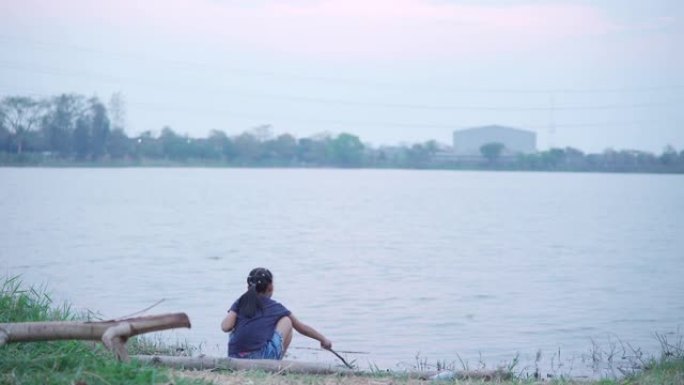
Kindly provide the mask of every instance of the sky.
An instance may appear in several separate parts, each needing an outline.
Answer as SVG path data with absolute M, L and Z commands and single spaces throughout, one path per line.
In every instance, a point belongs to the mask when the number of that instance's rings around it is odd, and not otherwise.
M 130 137 L 149 130 L 158 134 L 164 126 L 192 137 L 205 137 L 213 129 L 233 135 L 267 124 L 274 135 L 287 132 L 299 137 L 350 132 L 373 146 L 416 143 L 433 139 L 449 145 L 454 130 L 496 124 L 536 131 L 539 149 L 570 146 L 592 153 L 611 148 L 661 152 L 666 145 L 684 150 L 684 16 L 684 0 L 575 0 L 146 0 L 93 1 L 89 0 L 0 0 L 0 96 L 17 95 L 44 97 L 70 92 L 97 96 L 107 103 L 114 92 L 124 99 L 126 132 Z

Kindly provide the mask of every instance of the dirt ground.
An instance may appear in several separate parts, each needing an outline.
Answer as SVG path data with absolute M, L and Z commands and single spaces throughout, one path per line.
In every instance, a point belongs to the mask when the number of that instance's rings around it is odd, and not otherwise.
M 289 374 L 285 375 L 277 374 L 246 372 L 212 371 L 205 370 L 201 371 L 175 371 L 174 376 L 195 379 L 202 379 L 210 381 L 218 385 L 423 385 L 431 383 L 425 380 L 404 378 L 354 376 L 324 375 L 297 375 Z
M 433 385 L 446 384 L 473 385 L 478 384 L 519 385 L 521 381 L 494 379 L 479 379 L 439 381 L 432 381 L 418 378 L 398 377 L 393 377 L 385 375 L 354 376 L 342 375 L 321 375 L 279 374 L 259 372 L 195 370 L 196 371 L 175 371 L 173 376 L 191 379 L 201 379 L 210 381 L 217 385 Z M 566 381 L 566 385 L 586 385 L 588 382 L 578 381 Z M 523 382 L 527 385 L 534 385 L 534 382 Z M 546 384 L 546 382 L 539 382 L 538 384 Z

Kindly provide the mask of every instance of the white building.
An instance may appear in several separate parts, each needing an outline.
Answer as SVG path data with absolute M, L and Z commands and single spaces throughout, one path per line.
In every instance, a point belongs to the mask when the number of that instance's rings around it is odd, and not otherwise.
M 461 156 L 481 156 L 480 148 L 484 145 L 490 143 L 502 143 L 505 147 L 503 154 L 507 155 L 520 154 L 520 153 L 527 154 L 536 152 L 536 132 L 495 125 L 491 125 L 454 131 L 453 136 L 453 150 L 456 155 Z

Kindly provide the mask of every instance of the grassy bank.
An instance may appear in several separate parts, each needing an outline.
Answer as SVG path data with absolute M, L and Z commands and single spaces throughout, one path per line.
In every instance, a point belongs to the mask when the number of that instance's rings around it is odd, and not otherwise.
M 78 341 L 56 341 L 50 342 L 14 343 L 0 347 L 0 385 L 29 384 L 68 384 L 72 385 L 101 384 L 105 385 L 122 384 L 221 384 L 236 385 L 240 384 L 291 385 L 401 385 L 428 384 L 423 380 L 380 372 L 372 372 L 364 376 L 348 376 L 284 375 L 259 372 L 216 372 L 202 371 L 182 372 L 144 365 L 136 362 L 126 363 L 118 362 L 102 345 Z M 45 291 L 22 287 L 18 278 L 11 278 L 0 281 L 0 323 L 10 322 L 87 319 L 87 315 L 75 314 L 68 305 L 56 306 Z M 684 385 L 684 354 L 680 341 L 675 344 L 664 343 L 662 357 L 645 362 L 646 369 L 638 374 L 617 380 L 590 381 L 567 379 L 555 379 L 542 382 L 528 378 L 514 378 L 498 383 L 507 385 L 536 383 L 614 385 L 620 384 L 659 385 Z M 133 354 L 157 353 L 166 354 L 177 354 L 177 348 L 165 346 L 158 341 L 138 339 L 128 343 L 129 349 Z M 439 381 L 444 384 L 481 384 L 481 380 L 466 380 Z M 185 353 L 191 348 L 183 347 Z
M 0 384 L 57 384 L 82 385 L 100 384 L 104 385 L 119 384 L 198 384 L 207 383 L 200 380 L 188 378 L 175 379 L 169 370 L 139 364 L 135 362 L 127 363 L 118 362 L 102 345 L 79 341 L 54 341 L 48 342 L 14 343 L 0 347 Z M 68 305 L 55 306 L 46 291 L 23 287 L 17 278 L 9 278 L 0 283 L 0 323 L 30 321 L 74 320 L 87 318 L 73 312 Z M 140 343 L 133 343 L 131 348 L 142 347 Z

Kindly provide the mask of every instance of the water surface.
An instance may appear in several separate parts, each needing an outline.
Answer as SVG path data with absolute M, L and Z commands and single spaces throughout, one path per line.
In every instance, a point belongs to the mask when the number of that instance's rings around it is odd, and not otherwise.
M 245 275 L 254 266 L 267 266 L 275 275 L 275 298 L 332 340 L 336 349 L 370 352 L 349 357 L 365 368 L 369 362 L 384 368 L 410 367 L 424 360 L 493 365 L 511 360 L 519 352 L 523 366 L 531 364 L 538 349 L 547 367 L 560 353 L 567 369 L 592 350 L 592 340 L 607 349 L 623 340 L 654 354 L 659 349 L 653 332 L 673 332 L 684 323 L 684 182 L 683 176 L 645 175 L 358 170 L 224 169 L 0 169 L 0 274 L 21 275 L 26 283 L 46 285 L 56 298 L 99 312 L 103 318 L 121 317 L 164 299 L 152 312 L 185 311 L 193 321 L 192 331 L 162 333 L 168 340 L 187 339 L 212 356 L 225 354 L 226 337 L 218 326 L 227 309 L 245 288 Z M 328 353 L 292 348 L 293 358 L 335 361 Z M 317 347 L 317 342 L 296 336 L 293 347 Z

